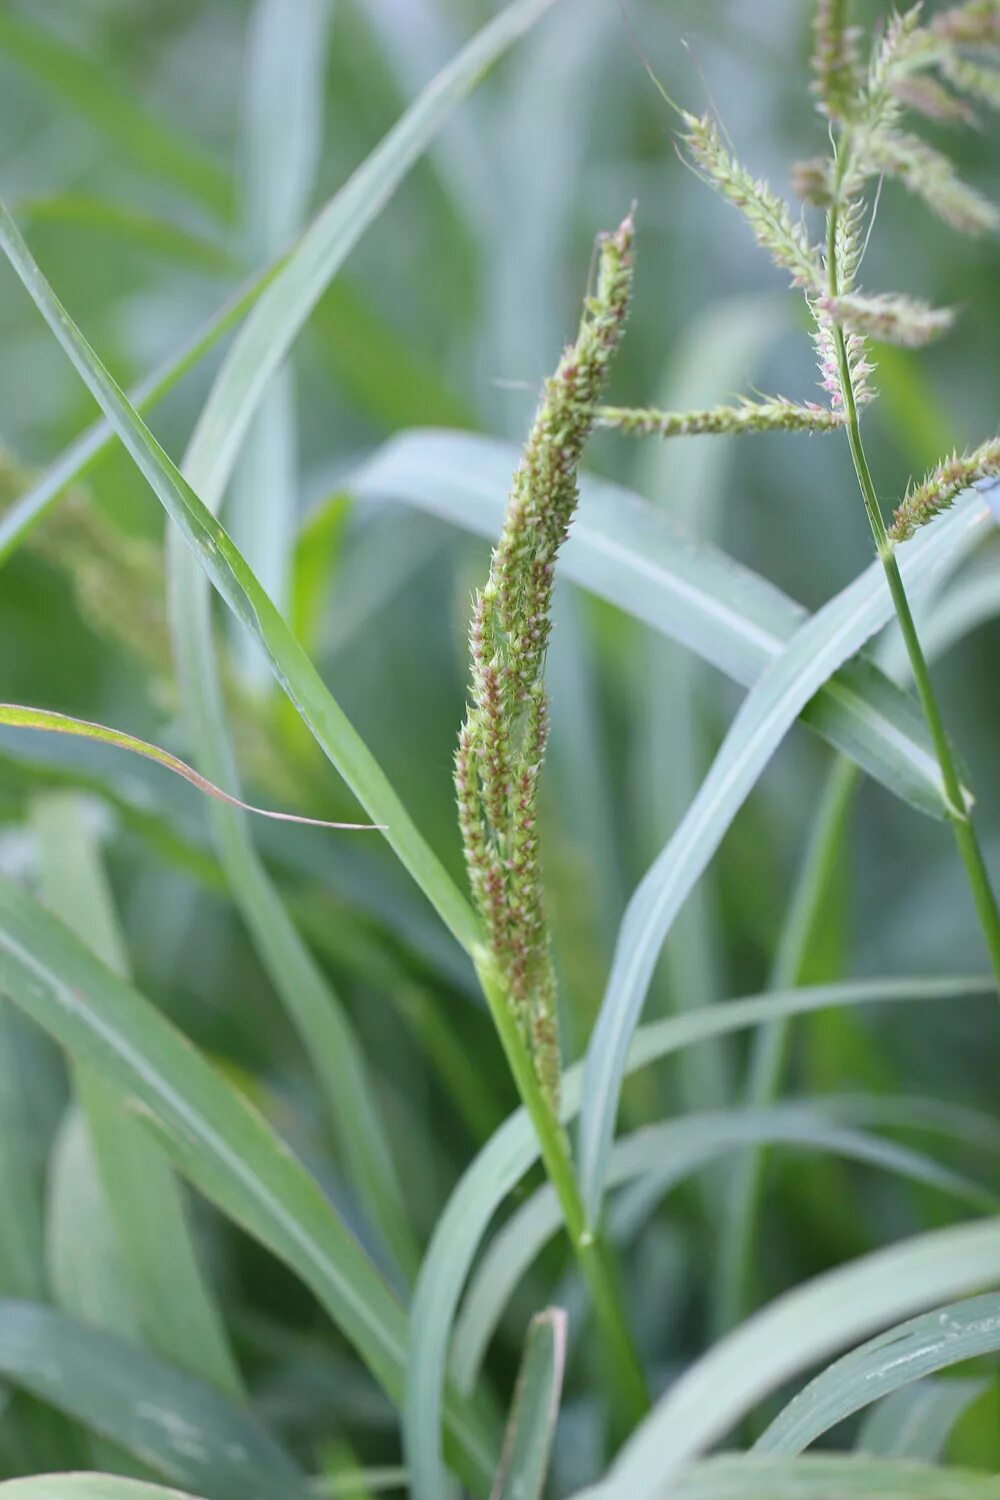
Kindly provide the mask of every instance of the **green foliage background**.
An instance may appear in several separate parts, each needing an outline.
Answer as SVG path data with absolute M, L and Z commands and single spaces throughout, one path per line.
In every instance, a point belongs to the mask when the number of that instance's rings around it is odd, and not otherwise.
M 412 509 L 351 498 L 351 473 L 392 434 L 409 427 L 452 426 L 520 441 L 540 382 L 574 327 L 595 236 L 638 200 L 637 295 L 611 398 L 624 404 L 712 402 L 753 386 L 810 399 L 817 379 L 796 306 L 733 214 L 683 168 L 639 48 L 672 94 L 693 109 L 713 100 L 746 161 L 784 190 L 789 161 L 821 147 L 823 127 L 805 88 L 810 8 L 797 1 L 630 0 L 628 25 L 614 0 L 563 0 L 473 94 L 379 217 L 317 308 L 289 363 L 296 420 L 293 543 L 283 581 L 246 464 L 223 518 L 261 576 L 277 578 L 284 610 L 445 866 L 464 883 L 449 770 L 464 703 L 469 594 L 486 573 L 487 547 Z M 0 14 L 0 189 L 64 303 L 125 388 L 175 350 L 263 260 L 248 206 L 245 61 L 252 7 L 239 0 L 8 0 Z M 363 1241 L 381 1254 L 338 1162 L 311 1067 L 234 912 L 199 799 L 155 769 L 92 747 L 0 733 L 0 870 L 31 881 L 39 868 L 37 800 L 47 789 L 80 789 L 80 816 L 99 838 L 135 981 L 257 1104 L 309 1165 Z M 740 698 L 732 684 L 609 607 L 565 585 L 549 664 L 554 730 L 544 792 L 543 850 L 562 986 L 564 1050 L 578 1057 L 593 1024 L 625 899 L 697 788 Z M 417 1243 L 425 1243 L 460 1172 L 517 1100 L 467 963 L 379 839 L 260 824 L 253 835 L 300 929 L 342 998 L 362 1041 Z M 196 759 L 180 719 L 164 619 L 161 512 L 128 458 L 116 448 L 44 522 L 0 578 L 0 696 L 118 725 Z M 587 460 L 815 609 L 868 563 L 870 538 L 840 437 L 760 436 L 738 447 L 709 438 L 660 448 L 597 436 Z M 888 184 L 865 277 L 963 308 L 956 332 L 929 352 L 877 351 L 883 396 L 865 419 L 878 487 L 887 502 L 940 454 L 995 430 L 1000 247 L 956 238 Z M 395 1417 L 308 1293 L 266 1253 L 199 1202 L 196 1237 L 256 1407 L 305 1465 L 399 1462 Z M 646 1010 L 647 1018 L 764 989 L 831 751 L 795 729 L 738 819 L 671 939 Z M 861 788 L 811 980 L 982 970 L 981 942 L 948 831 L 867 782 Z M 995 1114 L 999 1016 L 990 997 L 952 1005 L 825 1012 L 795 1023 L 791 1092 L 927 1096 Z M 467 0 L 336 0 L 322 71 L 323 120 L 310 209 L 324 202 L 492 7 Z M 840 1261 L 964 1213 L 939 1191 L 853 1165 L 782 1149 L 771 1153 L 753 1296 L 758 1302 Z M 716 1266 L 723 1175 L 712 1168 L 660 1210 L 627 1259 L 632 1321 L 658 1388 L 718 1333 Z M 7 504 L 95 415 L 84 389 L 12 274 L 0 272 L 0 504 Z M 322 817 L 355 817 L 355 803 L 219 612 L 240 768 L 250 800 Z M 935 667 L 947 720 L 969 766 L 988 862 L 1000 871 L 998 622 L 990 621 Z M 70 1093 L 63 1058 L 41 1033 L 3 1011 L 5 1057 L 27 1100 L 34 1157 L 29 1193 L 43 1217 L 48 1258 L 30 1295 L 53 1299 L 55 1144 Z M 746 1041 L 725 1039 L 628 1084 L 625 1125 L 733 1101 L 744 1070 Z M 83 1431 L 18 1394 L 0 1414 L 0 1477 L 91 1462 Z M 601 1425 L 591 1411 L 595 1355 L 588 1342 L 572 1357 L 553 1473 L 560 1494 L 601 1470 Z M 565 1250 L 553 1244 L 513 1298 L 487 1369 L 506 1404 L 528 1319 L 564 1284 Z M 212 354 L 152 413 L 151 428 L 178 461 L 218 360 Z M 949 141 L 968 180 L 1000 197 L 996 131 Z M 988 1386 L 953 1445 L 965 1461 L 1000 1467 Z M 996 1176 L 988 1153 L 908 1132 L 902 1138 L 988 1185 Z M 72 49 L 43 69 L 23 39 L 34 33 Z M 0 1293 L 27 1292 L 0 1256 Z M 268 438 L 259 419 L 249 464 L 262 463 Z M 976 566 L 997 568 L 995 545 Z

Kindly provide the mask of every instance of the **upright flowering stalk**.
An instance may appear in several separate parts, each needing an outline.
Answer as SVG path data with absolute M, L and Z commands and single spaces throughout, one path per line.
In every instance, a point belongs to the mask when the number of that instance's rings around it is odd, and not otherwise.
M 456 754 L 455 781 L 466 860 L 475 901 L 485 921 L 493 956 L 505 979 L 509 1001 L 550 1108 L 557 1108 L 560 1070 L 555 983 L 543 898 L 537 835 L 537 792 L 548 732 L 547 698 L 542 678 L 550 631 L 554 565 L 577 503 L 577 471 L 611 361 L 622 335 L 632 279 L 632 215 L 601 243 L 595 294 L 587 299 L 577 338 L 565 351 L 554 374 L 547 381 L 512 488 L 500 539 L 493 553 L 489 579 L 476 598 L 471 627 L 471 702 Z
M 1000 108 L 1000 0 L 966 0 L 925 21 L 921 4 L 890 15 L 872 40 L 867 69 L 858 64 L 859 32 L 849 24 L 849 0 L 815 0 L 812 85 L 831 140 L 829 154 L 798 163 L 791 176 L 806 203 L 825 212 L 825 236 L 815 245 L 805 217 L 734 159 L 713 116 L 694 117 L 681 109 L 684 146 L 697 173 L 740 211 L 757 242 L 803 293 L 813 322 L 824 403 L 769 397 L 743 400 L 707 410 L 664 412 L 647 409 L 601 408 L 597 420 L 628 434 L 672 437 L 692 433 L 744 433 L 771 430 L 846 431 L 861 496 L 894 603 L 918 693 L 937 752 L 945 798 L 995 972 L 1000 981 L 1000 915 L 963 793 L 895 556 L 895 546 L 952 503 L 963 488 L 1000 473 L 1000 440 L 991 439 L 964 457 L 952 455 L 918 485 L 910 487 L 887 530 L 861 438 L 861 413 L 875 395 L 869 340 L 915 348 L 943 335 L 952 325 L 953 312 L 895 292 L 866 292 L 858 280 L 874 218 L 877 184 L 895 177 L 951 228 L 973 235 L 1000 230 L 1000 210 L 958 176 L 949 157 L 905 127 L 908 112 L 955 124 L 975 120 L 974 104 Z

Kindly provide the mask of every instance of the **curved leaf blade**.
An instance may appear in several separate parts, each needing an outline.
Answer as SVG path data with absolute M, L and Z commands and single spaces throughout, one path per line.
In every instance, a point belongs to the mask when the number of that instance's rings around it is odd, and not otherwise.
M 101 965 L 74 936 L 11 882 L 0 880 L 0 987 L 71 1052 L 134 1097 L 176 1165 L 211 1201 L 287 1264 L 308 1285 L 394 1401 L 401 1398 L 408 1336 L 407 1320 L 402 1308 L 307 1172 L 249 1104 L 138 992 Z M 493 1472 L 492 1446 L 480 1423 L 450 1401 L 448 1422 L 464 1469 L 488 1482 Z
M 376 831 L 375 825 L 332 822 L 253 806 L 226 792 L 167 750 L 120 730 L 46 709 L 0 702 L 0 725 L 94 740 L 137 754 L 169 770 L 207 796 L 244 812 L 274 820 L 322 828 L 361 831 Z
M 942 1307 L 902 1323 L 848 1353 L 819 1374 L 776 1417 L 756 1443 L 755 1451 L 785 1454 L 799 1453 L 841 1420 L 877 1400 L 916 1381 L 970 1358 L 1000 1349 L 1000 1295 L 992 1293 Z
M 687 896 L 707 866 L 733 820 L 804 705 L 845 660 L 892 617 L 893 608 L 880 563 L 876 562 L 807 621 L 748 693 L 698 793 L 672 838 L 638 885 L 623 918 L 609 980 L 588 1049 L 586 1099 L 581 1119 L 579 1165 L 582 1198 L 591 1224 L 600 1217 L 605 1170 L 616 1119 L 625 1060 L 662 944 Z M 944 573 L 986 523 L 987 511 L 979 496 L 968 496 L 940 525 L 925 529 L 899 558 L 908 594 L 919 594 Z
M 0 1483 L 0 1495 L 5 1500 L 200 1500 L 196 1496 L 174 1489 L 108 1474 L 92 1473 L 57 1473 L 10 1480 Z
M 212 1387 L 160 1360 L 133 1343 L 36 1303 L 0 1301 L 0 1372 L 8 1380 L 119 1445 L 168 1479 L 224 1500 L 305 1500 L 306 1487 L 299 1467 L 253 1417 Z
M 480 941 L 479 924 L 471 908 L 413 824 L 377 762 L 327 690 L 321 678 L 220 523 L 210 513 L 146 427 L 59 302 L 27 248 L 5 206 L 0 203 L 0 242 L 34 300 L 143 474 L 230 608 L 266 653 L 276 677 L 320 745 L 376 822 L 385 828 L 386 839 L 462 945 L 471 951 Z
M 730 1430 L 751 1409 L 786 1380 L 864 1334 L 950 1296 L 956 1296 L 997 1280 L 1000 1261 L 1000 1218 L 977 1224 L 932 1231 L 876 1252 L 806 1282 L 775 1300 L 714 1346 L 680 1377 L 624 1445 L 600 1491 L 603 1500 L 657 1500 L 698 1456 Z

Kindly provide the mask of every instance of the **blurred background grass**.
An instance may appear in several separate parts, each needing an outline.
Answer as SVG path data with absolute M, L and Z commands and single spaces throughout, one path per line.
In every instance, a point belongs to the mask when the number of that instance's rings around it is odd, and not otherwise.
M 638 46 L 671 93 L 693 109 L 713 100 L 745 161 L 785 190 L 789 162 L 820 147 L 823 127 L 806 89 L 810 7 L 798 1 L 629 0 L 630 28 L 614 0 L 570 0 L 557 8 L 480 88 L 409 178 L 322 301 L 296 350 L 285 390 L 296 414 L 291 469 L 263 415 L 226 516 L 237 539 L 280 597 L 331 685 L 442 857 L 460 873 L 449 765 L 463 707 L 469 594 L 486 569 L 487 548 L 418 513 L 337 498 L 356 463 L 404 426 L 461 426 L 517 440 L 526 429 L 538 384 L 573 328 L 596 234 L 639 200 L 638 295 L 612 394 L 620 402 L 698 404 L 756 386 L 810 399 L 817 380 L 800 310 L 730 209 L 703 189 L 675 155 L 669 113 L 645 73 Z M 68 308 L 124 386 L 171 353 L 277 245 L 268 236 L 287 206 L 260 206 L 269 179 L 246 103 L 253 6 L 237 0 L 6 0 L 0 15 L 0 189 Z M 608 608 L 566 587 L 550 660 L 555 730 L 545 792 L 545 859 L 562 977 L 566 1050 L 579 1054 L 596 1011 L 623 902 L 696 788 L 739 698 L 733 686 Z M 32 798 L 48 784 L 82 786 L 102 837 L 138 983 L 266 1107 L 350 1215 L 305 1060 L 234 914 L 194 794 L 109 753 L 7 733 L 0 737 L 0 867 L 20 872 L 36 857 L 25 823 Z M 415 1225 L 426 1235 L 462 1165 L 514 1100 L 498 1049 L 463 964 L 385 848 L 345 836 L 263 826 L 254 831 L 291 909 L 350 1006 L 377 1081 Z M 5 568 L 0 586 L 0 697 L 107 721 L 187 753 L 162 621 L 161 515 L 127 458 L 113 451 Z M 871 542 L 840 439 L 783 435 L 647 447 L 601 435 L 589 461 L 814 607 L 866 565 Z M 865 279 L 963 308 L 957 332 L 929 352 L 878 351 L 883 397 L 866 419 L 877 481 L 887 502 L 940 453 L 995 431 L 1000 248 L 958 239 L 890 184 Z M 744 810 L 670 943 L 647 1014 L 752 992 L 764 986 L 830 752 L 796 730 Z M 814 977 L 981 968 L 980 942 L 948 831 L 865 785 Z M 386 1409 L 290 1276 L 206 1212 L 212 1271 L 267 1410 L 300 1443 L 341 1430 L 361 1452 L 392 1457 Z M 335 0 L 315 58 L 322 141 L 304 211 L 325 201 L 492 6 L 467 0 Z M 792 1081 L 799 1092 L 906 1091 L 995 1109 L 996 1002 L 813 1017 L 797 1026 Z M 770 1167 L 761 1296 L 877 1242 L 952 1214 L 940 1195 L 832 1162 L 778 1156 Z M 10 273 L 0 276 L 1 505 L 94 417 L 82 386 Z M 250 658 L 234 649 L 226 673 L 249 796 L 319 816 L 350 814 L 351 802 Z M 706 1262 L 712 1198 L 688 1191 L 661 1216 L 636 1253 L 641 1329 L 671 1330 L 648 1351 L 663 1372 L 705 1344 L 711 1324 Z M 983 627 L 936 668 L 946 714 L 979 792 L 988 859 L 999 869 L 997 625 Z M 737 1042 L 629 1086 L 632 1119 L 731 1096 L 745 1053 Z M 58 1056 L 24 1024 L 12 1022 L 35 1113 L 39 1194 L 67 1088 Z M 172 456 L 181 453 L 219 355 L 212 356 L 155 410 L 151 425 Z M 285 472 L 301 532 L 287 566 L 253 503 L 256 476 Z M 509 1372 L 526 1316 L 558 1278 L 562 1251 L 551 1250 L 513 1305 L 495 1371 Z M 995 199 L 1000 193 L 995 135 L 964 133 L 950 144 L 964 175 Z M 297 92 L 269 103 L 278 155 Z M 569 1414 L 564 1454 L 584 1440 Z

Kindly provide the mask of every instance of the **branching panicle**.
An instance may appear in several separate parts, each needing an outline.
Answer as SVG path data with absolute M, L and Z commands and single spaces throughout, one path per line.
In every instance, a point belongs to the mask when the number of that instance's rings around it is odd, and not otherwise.
M 793 284 L 807 290 L 816 289 L 822 280 L 819 255 L 810 243 L 804 223 L 793 218 L 789 205 L 771 190 L 766 182 L 754 178 L 730 153 L 723 144 L 718 128 L 710 114 L 698 117 L 687 114 L 685 118 L 687 129 L 684 138 L 693 161 L 707 181 L 742 212 L 758 243 L 768 252 L 775 263 L 790 273 Z
M 895 513 L 889 536 L 897 541 L 902 541 L 913 535 L 917 529 L 951 506 L 958 495 L 975 484 L 1000 474 L 1000 437 L 993 437 L 971 452 L 961 455 L 955 453 L 927 475 L 919 485 L 910 487 Z
M 774 431 L 831 431 L 843 426 L 843 415 L 816 403 L 796 403 L 778 396 L 760 399 L 740 398 L 739 403 L 686 411 L 664 411 L 647 408 L 598 407 L 595 414 L 597 426 L 617 430 L 627 435 L 668 437 L 710 434 L 735 434 Z
M 537 833 L 536 792 L 549 728 L 542 669 L 548 640 L 555 560 L 577 503 L 577 471 L 611 359 L 619 343 L 627 311 L 632 275 L 632 216 L 602 241 L 596 291 L 586 302 L 579 333 L 546 385 L 512 489 L 487 583 L 476 601 L 470 633 L 472 700 L 456 753 L 455 780 L 461 829 L 472 891 L 487 928 L 491 949 L 506 978 L 512 1005 L 543 1089 L 554 1109 L 557 1104 L 560 1068 L 555 1006 L 556 992 L 542 892 Z

